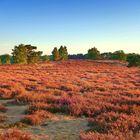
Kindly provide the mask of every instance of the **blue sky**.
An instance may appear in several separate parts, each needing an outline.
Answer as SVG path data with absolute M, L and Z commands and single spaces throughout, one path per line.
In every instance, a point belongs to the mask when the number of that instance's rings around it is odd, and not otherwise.
M 42 50 L 46 54 L 50 54 L 54 46 L 66 45 L 68 47 L 69 53 L 73 54 L 76 53 L 86 53 L 89 48 L 96 46 L 101 52 L 105 52 L 118 50 L 122 49 L 126 52 L 136 52 L 140 53 L 140 0 L 0 0 L 0 54 L 6 53 L 10 53 L 12 48 L 16 45 L 22 43 L 26 44 L 30 44 L 38 46 L 38 50 Z

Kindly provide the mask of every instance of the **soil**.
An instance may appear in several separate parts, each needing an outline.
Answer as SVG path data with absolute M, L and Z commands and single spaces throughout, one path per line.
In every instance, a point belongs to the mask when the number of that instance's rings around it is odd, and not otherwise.
M 38 126 L 28 126 L 27 128 L 23 128 L 24 131 L 30 132 L 34 135 L 36 135 L 40 136 L 39 140 L 44 140 L 46 139 L 46 135 L 48 135 L 48 140 L 79 140 L 79 133 L 84 131 L 88 130 L 88 120 L 85 118 L 75 118 L 61 114 L 56 114 L 56 119 L 52 120 L 45 120 L 47 121 L 43 124 Z M 10 124 L 14 124 L 18 122 L 24 117 L 27 106 L 25 105 L 21 105 L 11 104 L 15 101 L 12 99 L 8 99 L 10 100 L 0 100 L 0 103 L 5 105 L 7 108 L 8 109 L 4 114 L 8 116 L 7 121 L 6 121 L 3 123 L 7 125 Z

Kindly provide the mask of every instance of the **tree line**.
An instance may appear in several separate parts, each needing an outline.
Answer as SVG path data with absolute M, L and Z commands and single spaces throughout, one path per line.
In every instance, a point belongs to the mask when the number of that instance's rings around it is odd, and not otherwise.
M 72 59 L 82 59 L 99 60 L 97 59 L 104 60 L 113 60 L 128 61 L 128 66 L 140 66 L 140 55 L 138 54 L 132 53 L 126 54 L 123 50 L 119 50 L 112 53 L 112 52 L 99 53 L 101 52 L 95 47 L 92 48 L 87 51 L 87 54 L 78 54 L 70 55 L 69 56 L 68 51 L 66 46 L 60 46 L 60 48 L 54 47 L 53 52 L 52 50 L 52 55 L 42 55 L 43 53 L 42 51 L 38 51 L 36 46 L 20 44 L 20 45 L 14 47 L 14 49 L 12 49 L 12 51 L 11 55 L 7 54 L 5 54 L 0 56 L 0 63 L 3 64 L 30 64 L 37 63 L 43 61 L 47 61 L 51 60 L 54 61 L 58 61 Z
M 130 67 L 135 66 L 140 66 L 140 54 L 131 53 L 127 54 L 122 50 L 119 50 L 112 53 L 113 52 L 101 53 L 97 50 L 98 49 L 94 47 L 94 48 L 89 49 L 88 52 L 87 58 L 90 59 L 96 60 L 98 59 L 113 60 L 127 61 L 128 62 L 128 66 Z

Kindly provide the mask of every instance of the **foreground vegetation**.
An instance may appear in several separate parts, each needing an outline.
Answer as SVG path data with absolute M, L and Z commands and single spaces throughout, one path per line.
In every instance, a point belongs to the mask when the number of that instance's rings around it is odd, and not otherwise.
M 140 111 L 140 77 L 139 68 L 128 68 L 126 63 L 118 61 L 108 61 L 102 60 L 98 61 L 68 60 L 69 61 L 47 62 L 35 64 L 23 65 L 0 65 L 0 103 L 1 101 L 0 110 L 0 119 L 1 137 L 17 137 L 17 139 L 26 139 L 19 136 L 23 133 L 27 140 L 37 138 L 36 134 L 34 134 L 32 130 L 34 126 L 47 129 L 49 120 L 56 122 L 67 119 L 67 121 L 72 120 L 78 121 L 80 119 L 80 125 L 85 122 L 83 120 L 87 121 L 87 129 L 83 130 L 77 125 L 76 132 L 72 130 L 74 134 L 71 139 L 92 140 L 140 140 L 140 117 L 139 119 Z M 14 115 L 8 110 L 13 106 L 18 107 L 26 106 L 24 114 L 15 117 L 20 119 L 14 121 L 10 121 L 10 115 Z M 69 135 L 65 137 L 65 139 L 69 139 L 70 135 L 66 131 L 61 133 L 62 128 L 59 128 L 59 136 L 52 132 L 45 131 L 44 136 L 49 138 L 54 135 L 56 139 L 64 139 L 63 135 L 65 134 Z M 72 124 L 68 129 L 75 128 Z M 13 127 L 20 129 L 18 132 Z M 6 133 L 2 132 L 7 129 Z M 26 133 L 27 130 L 30 134 Z M 55 126 L 55 123 L 51 124 Z

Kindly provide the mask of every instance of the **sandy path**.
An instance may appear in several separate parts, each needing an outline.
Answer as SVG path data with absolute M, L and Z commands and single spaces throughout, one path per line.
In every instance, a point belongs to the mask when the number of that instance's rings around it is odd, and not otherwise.
M 27 128 L 22 128 L 26 131 L 30 132 L 35 135 L 48 135 L 49 137 L 49 139 L 47 140 L 79 140 L 79 136 L 80 132 L 85 131 L 88 129 L 88 122 L 86 118 L 75 118 L 77 119 L 63 120 L 64 119 L 58 120 L 48 120 L 41 126 L 31 126 Z M 13 124 L 20 121 L 24 116 L 25 115 L 25 111 L 27 108 L 27 106 L 23 105 L 15 105 L 9 102 L 15 101 L 13 99 L 11 100 L 0 100 L 0 103 L 5 105 L 8 109 L 6 113 L 4 113 L 8 116 L 8 120 L 4 123 L 7 124 Z M 45 140 L 47 139 L 43 139 L 41 140 Z
M 12 99 L 8 100 L 0 100 L 0 103 L 5 105 L 6 106 L 8 110 L 6 111 L 5 115 L 9 116 L 8 117 L 7 121 L 4 123 L 11 124 L 18 122 L 23 118 L 25 114 L 25 110 L 27 109 L 27 106 L 23 105 L 15 105 L 9 102 L 15 101 Z
M 64 120 L 54 121 L 56 120 L 50 121 L 46 121 L 45 125 L 41 126 L 36 126 L 29 128 L 31 129 L 27 128 L 26 130 L 31 132 L 32 133 L 40 135 L 48 135 L 49 137 L 49 139 L 47 140 L 79 140 L 79 138 L 80 132 L 85 131 L 90 128 L 88 128 L 88 123 L 87 119 L 82 119 L 78 118 L 74 120 Z M 44 140 L 46 139 L 41 139 Z

